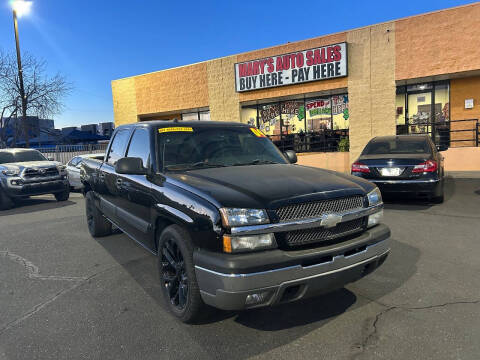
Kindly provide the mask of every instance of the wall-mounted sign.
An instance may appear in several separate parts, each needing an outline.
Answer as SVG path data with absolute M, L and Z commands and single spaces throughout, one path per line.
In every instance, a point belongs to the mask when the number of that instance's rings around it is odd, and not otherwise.
M 474 103 L 473 99 L 465 99 L 465 109 L 472 109 L 474 107 Z
M 266 58 L 249 61 L 235 64 L 236 91 L 240 92 L 308 82 L 328 79 L 347 76 L 347 45 L 345 42 L 317 48 Z

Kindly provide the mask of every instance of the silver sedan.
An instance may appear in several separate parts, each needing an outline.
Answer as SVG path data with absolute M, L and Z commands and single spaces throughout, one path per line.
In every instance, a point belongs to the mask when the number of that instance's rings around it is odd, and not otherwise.
M 80 166 L 83 160 L 87 158 L 92 159 L 103 160 L 105 154 L 99 153 L 95 154 L 89 154 L 79 155 L 73 158 L 67 163 L 67 167 L 68 177 L 71 189 L 78 190 L 84 188 L 80 180 Z

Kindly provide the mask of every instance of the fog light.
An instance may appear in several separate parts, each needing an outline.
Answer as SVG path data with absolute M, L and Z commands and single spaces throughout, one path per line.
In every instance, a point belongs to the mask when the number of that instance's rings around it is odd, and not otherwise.
M 23 184 L 23 181 L 21 180 L 11 180 L 11 184 L 15 186 L 19 186 Z
M 368 217 L 368 225 L 366 226 L 370 227 L 374 226 L 382 222 L 383 218 L 383 209 L 373 214 Z
M 246 297 L 245 305 L 256 305 L 264 303 L 266 303 L 269 299 L 271 292 L 267 291 L 264 292 L 251 294 Z

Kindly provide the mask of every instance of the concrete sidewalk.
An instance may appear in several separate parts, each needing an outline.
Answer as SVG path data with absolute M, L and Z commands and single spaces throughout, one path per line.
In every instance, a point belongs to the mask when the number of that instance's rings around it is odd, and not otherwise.
M 447 177 L 459 179 L 480 179 L 480 171 L 447 171 L 446 174 Z

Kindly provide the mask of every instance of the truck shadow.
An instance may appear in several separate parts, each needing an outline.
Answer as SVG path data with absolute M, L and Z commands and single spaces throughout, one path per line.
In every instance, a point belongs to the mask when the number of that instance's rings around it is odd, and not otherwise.
M 59 202 L 51 195 L 51 198 L 41 197 L 38 198 L 34 197 L 20 200 L 15 203 L 15 207 L 8 210 L 0 211 L 0 217 L 10 215 L 25 214 L 34 212 L 38 212 L 53 209 L 60 208 L 76 204 L 75 202 L 70 200 Z
M 324 326 L 339 315 L 362 307 L 402 286 L 416 271 L 416 264 L 419 258 L 419 250 L 401 242 L 392 240 L 392 254 L 378 270 L 357 282 L 349 286 L 321 296 L 278 306 L 238 312 L 209 311 L 208 319 L 197 325 L 185 325 L 173 320 L 168 322 L 168 326 L 175 327 L 188 334 L 188 338 L 195 342 L 209 354 L 215 354 L 215 358 L 245 359 L 266 352 L 294 341 Z M 123 234 L 116 234 L 98 241 L 135 281 L 156 304 L 158 311 L 167 312 L 160 290 L 155 256 L 143 256 L 132 261 L 127 260 L 134 254 L 140 254 L 144 251 Z M 231 336 L 229 343 L 236 343 L 238 347 L 234 350 L 218 339 L 223 336 Z M 144 336 L 152 336 L 152 341 L 156 341 L 150 333 Z

